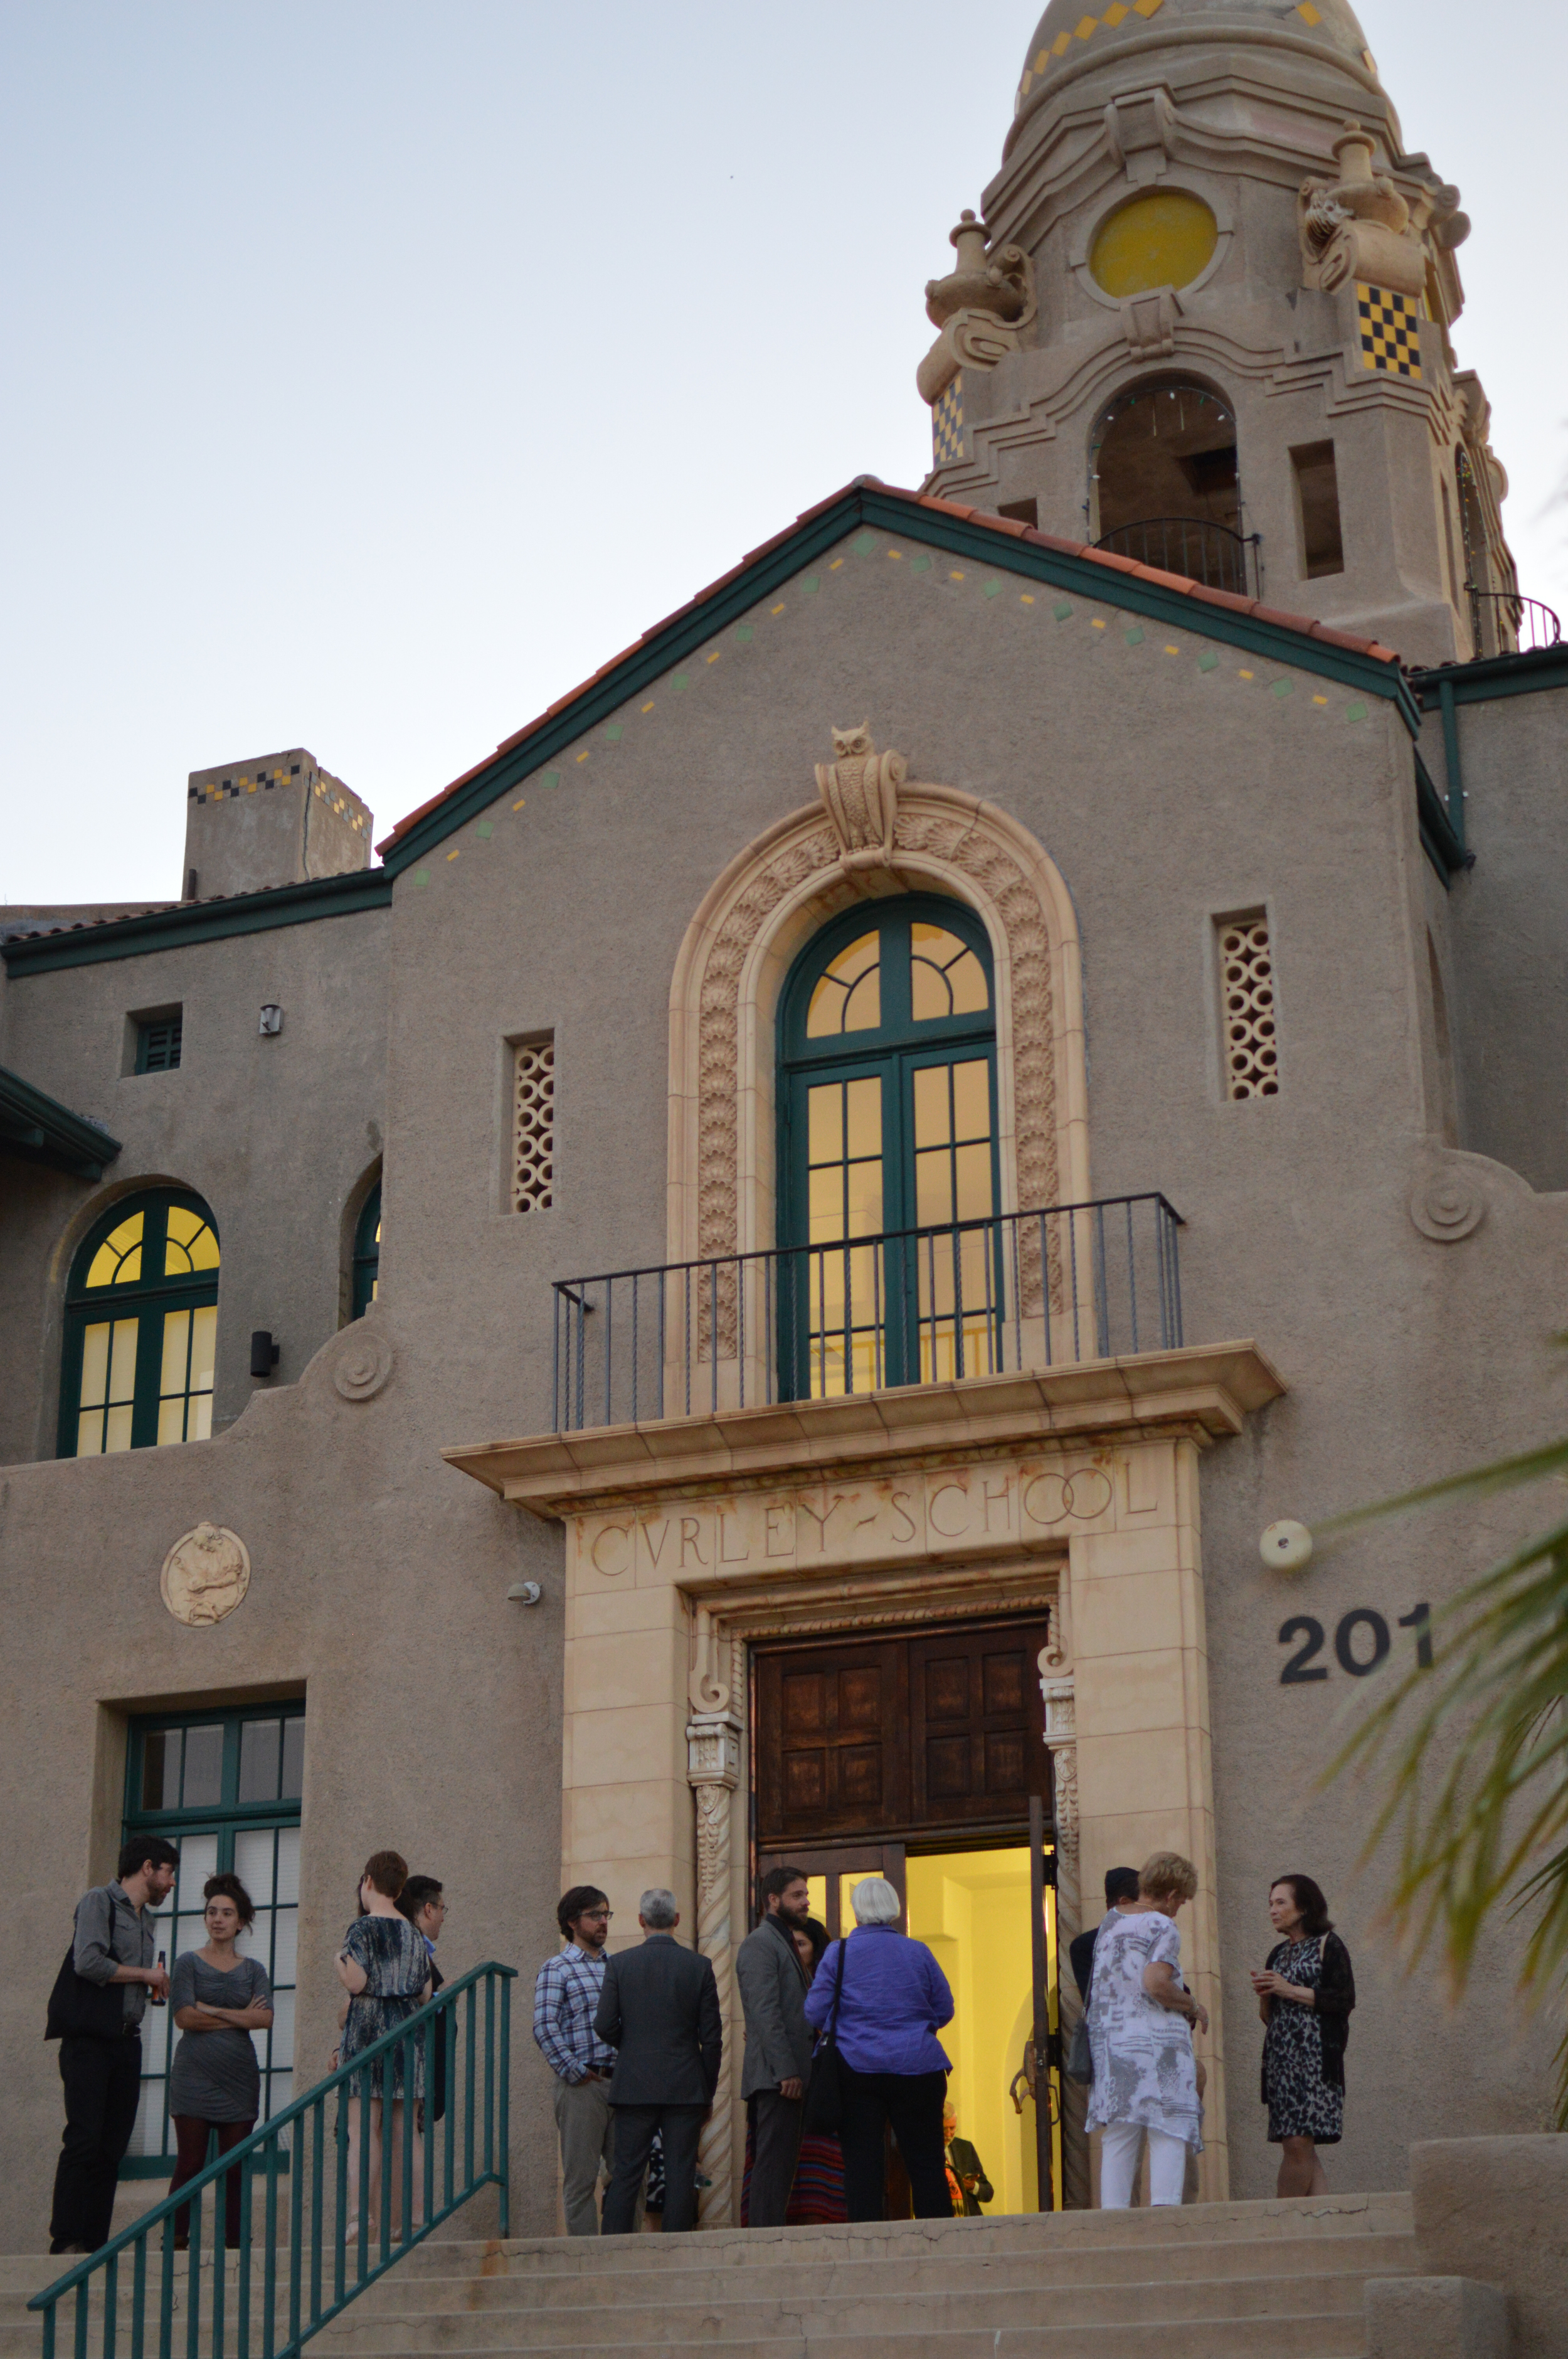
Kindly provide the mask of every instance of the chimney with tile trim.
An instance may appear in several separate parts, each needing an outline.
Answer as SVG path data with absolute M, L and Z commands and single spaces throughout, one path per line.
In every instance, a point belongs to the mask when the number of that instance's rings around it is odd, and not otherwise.
M 373 814 L 342 781 L 323 769 L 307 748 L 297 748 L 189 773 L 182 898 L 188 901 L 243 894 L 362 869 L 370 864 Z

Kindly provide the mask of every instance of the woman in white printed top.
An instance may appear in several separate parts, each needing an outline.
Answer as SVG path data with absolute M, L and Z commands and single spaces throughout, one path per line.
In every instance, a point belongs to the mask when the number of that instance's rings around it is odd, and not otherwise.
M 1094 2070 L 1087 2126 L 1102 2129 L 1101 2208 L 1128 2208 L 1141 2138 L 1148 2136 L 1152 2204 L 1173 2205 L 1182 2202 L 1187 2154 L 1202 2151 L 1201 2111 L 1191 2028 L 1207 2029 L 1207 2014 L 1189 1995 L 1180 1976 L 1180 1937 L 1174 1920 L 1179 1908 L 1196 1893 L 1197 1876 L 1190 1862 L 1172 1852 L 1152 1854 L 1140 1872 L 1140 1899 L 1127 1913 L 1111 1912 L 1103 1922 L 1096 1941 L 1087 2021 Z

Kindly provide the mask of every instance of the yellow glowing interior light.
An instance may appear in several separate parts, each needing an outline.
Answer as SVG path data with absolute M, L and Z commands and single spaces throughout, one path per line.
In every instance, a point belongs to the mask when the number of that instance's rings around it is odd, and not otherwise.
M 114 1228 L 94 1254 L 85 1280 L 89 1288 L 120 1282 L 133 1283 L 139 1279 L 145 1213 L 138 1211 Z

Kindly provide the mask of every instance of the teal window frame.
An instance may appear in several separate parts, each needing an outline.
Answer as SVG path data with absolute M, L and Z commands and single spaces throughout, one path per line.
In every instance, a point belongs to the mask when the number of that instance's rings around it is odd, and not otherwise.
M 808 1332 L 812 1257 L 799 1249 L 810 1244 L 807 1093 L 815 1084 L 877 1076 L 881 1082 L 882 1229 L 890 1236 L 916 1227 L 914 1073 L 928 1066 L 987 1060 L 989 1089 L 992 1217 L 1001 1211 L 996 1053 L 996 985 L 991 945 L 982 920 L 965 905 L 931 894 L 858 902 L 826 925 L 795 957 L 781 997 L 778 1023 L 778 1169 L 781 1181 L 778 1245 L 792 1249 L 780 1271 L 780 1386 L 782 1398 L 804 1397 L 810 1389 L 798 1340 Z M 986 977 L 988 1006 L 984 1011 L 916 1020 L 910 1001 L 911 929 L 918 922 L 943 927 L 977 954 Z M 880 1023 L 875 1028 L 811 1039 L 806 1029 L 812 991 L 833 958 L 874 927 L 880 933 Z M 882 1387 L 920 1380 L 919 1273 L 911 1243 L 889 1255 L 881 1329 Z
M 181 1063 L 183 1018 L 182 1010 L 176 1010 L 172 1015 L 137 1021 L 134 1071 L 136 1075 L 178 1070 Z
M 204 1199 L 189 1190 L 162 1188 L 121 1197 L 94 1223 L 74 1257 L 66 1291 L 57 1456 L 76 1458 L 85 1332 L 92 1325 L 135 1317 L 139 1323 L 135 1354 L 130 1449 L 157 1446 L 162 1369 L 164 1313 L 217 1306 L 222 1271 L 154 1278 L 87 1289 L 86 1276 L 98 1248 L 112 1233 L 139 1210 L 144 1215 L 142 1267 L 162 1267 L 168 1210 L 178 1207 L 196 1212 L 209 1224 L 222 1254 L 222 1240 L 215 1216 Z
M 181 1848 L 190 1836 L 217 1836 L 216 1864 L 186 1889 L 183 1871 L 175 1886 L 171 1913 L 176 1924 L 201 1909 L 200 1885 L 207 1873 L 233 1871 L 239 1836 L 299 1831 L 302 1821 L 301 1795 L 240 1799 L 244 1726 L 276 1722 L 297 1725 L 301 1733 L 300 1768 L 306 1703 L 303 1697 L 231 1707 L 138 1716 L 129 1725 L 122 1841 L 156 1833 Z M 161 1733 L 211 1730 L 221 1734 L 222 1760 L 217 1803 L 142 1808 L 148 1737 Z M 279 2023 L 259 2039 L 264 2120 L 289 2101 L 296 2069 L 293 2014 L 294 1978 L 277 1979 L 279 1918 L 291 1908 L 297 1928 L 298 1898 L 272 1908 L 267 1952 L 263 1958 L 278 1995 L 290 2001 L 287 2060 L 274 2060 L 283 2043 Z M 143 2088 L 159 2090 L 155 2102 L 161 2109 L 158 2152 L 128 2154 L 120 2166 L 120 2179 L 169 2178 L 175 2160 L 166 2108 L 169 2049 L 155 2070 L 146 2069 L 149 2045 L 145 2018 Z M 285 1784 L 291 1748 L 286 1730 L 280 1741 L 277 1785 Z M 143 2118 L 139 2111 L 135 2142 L 141 2143 Z
M 377 1296 L 382 1208 L 382 1183 L 378 1178 L 366 1198 L 356 1222 L 351 1266 L 351 1319 L 357 1320 Z

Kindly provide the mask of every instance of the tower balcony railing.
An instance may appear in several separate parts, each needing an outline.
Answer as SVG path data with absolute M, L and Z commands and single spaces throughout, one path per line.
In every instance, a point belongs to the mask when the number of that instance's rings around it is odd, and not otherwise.
M 1054 1367 L 1183 1345 L 1178 1243 L 1181 1218 L 1160 1192 L 1150 1193 L 569 1279 L 554 1286 L 554 1430 L 579 1430 Z
M 1562 625 L 1557 613 L 1544 603 L 1513 592 L 1492 592 L 1467 582 L 1465 588 L 1469 601 L 1474 660 L 1500 655 L 1532 652 L 1556 647 L 1562 643 Z
M 1132 559 L 1138 562 L 1241 597 L 1260 595 L 1257 580 L 1260 535 L 1244 536 L 1216 521 L 1188 517 L 1165 517 L 1134 521 L 1105 534 L 1093 545 L 1098 549 Z

